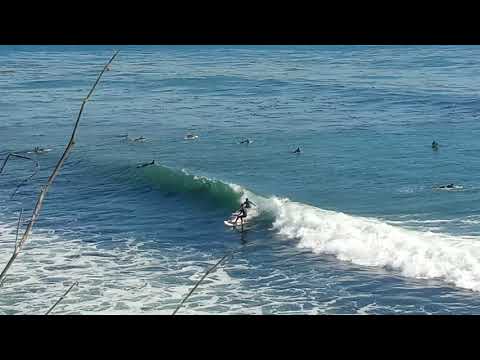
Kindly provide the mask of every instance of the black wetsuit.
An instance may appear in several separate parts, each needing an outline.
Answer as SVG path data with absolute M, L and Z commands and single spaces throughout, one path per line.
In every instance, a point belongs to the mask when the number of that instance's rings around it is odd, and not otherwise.
M 243 218 L 246 218 L 247 216 L 247 211 L 245 206 L 242 206 L 239 210 L 239 215 L 238 213 L 237 217 L 234 222 L 235 223 L 240 219 L 242 219 L 242 223 L 243 222 Z
M 146 167 L 152 165 L 154 165 L 154 161 L 150 162 L 152 163 L 148 163 L 137 165 L 137 168 L 141 168 Z
M 247 199 L 244 203 L 245 208 L 251 208 L 251 205 L 256 205 L 254 204 L 248 200 Z
M 442 189 L 446 189 L 444 188 L 451 189 L 455 187 L 454 184 L 451 184 L 447 185 L 443 185 L 438 188 Z

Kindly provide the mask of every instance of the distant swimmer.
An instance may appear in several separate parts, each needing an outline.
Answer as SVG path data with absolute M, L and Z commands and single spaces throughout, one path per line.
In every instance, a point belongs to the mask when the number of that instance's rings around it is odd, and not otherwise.
M 189 133 L 183 138 L 186 140 L 193 140 L 198 138 L 198 136 L 194 134 L 190 133 Z
M 447 184 L 449 185 L 443 185 L 438 187 L 441 189 L 446 189 L 444 188 L 448 189 L 452 189 L 456 187 L 455 186 L 454 184 Z
M 251 144 L 253 141 L 247 138 L 247 139 L 242 140 L 240 143 L 241 144 Z
M 141 164 L 137 165 L 137 168 L 141 168 L 153 165 L 155 164 L 155 160 L 152 160 L 152 162 L 148 163 Z
M 294 151 L 292 152 L 296 154 L 300 154 L 301 152 L 301 151 L 300 147 L 296 147 L 298 148 Z
M 33 150 L 33 152 L 37 154 L 41 154 L 46 153 L 50 151 L 50 149 L 47 149 L 36 146 Z
M 432 149 L 434 150 L 438 150 L 439 144 L 435 141 L 433 141 L 431 147 L 432 145 Z
M 443 190 L 459 190 L 463 189 L 463 186 L 459 185 L 454 185 L 453 183 L 451 184 L 438 186 L 436 189 Z
M 143 142 L 147 139 L 145 137 L 141 136 L 135 139 L 132 140 L 135 142 Z

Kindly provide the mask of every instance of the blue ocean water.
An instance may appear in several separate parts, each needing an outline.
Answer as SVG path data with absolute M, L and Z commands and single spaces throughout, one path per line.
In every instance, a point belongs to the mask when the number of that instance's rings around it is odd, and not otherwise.
M 80 283 L 55 310 L 67 314 L 105 313 L 170 314 L 207 268 L 229 251 L 240 249 L 225 265 L 208 276 L 178 314 L 451 314 L 480 313 L 480 166 L 477 160 L 480 106 L 478 46 L 120 46 L 120 53 L 85 108 L 75 148 L 49 193 L 34 233 L 9 273 L 0 301 L 0 314 L 44 313 L 74 280 Z M 14 246 L 17 216 L 21 208 L 30 213 L 38 192 L 60 157 L 69 138 L 81 102 L 115 46 L 0 46 L 0 159 L 10 151 L 34 157 L 40 164 L 40 172 L 9 199 L 19 182 L 32 172 L 32 163 L 16 159 L 9 162 L 0 178 L 0 262 L 5 264 Z M 226 227 L 223 222 L 246 196 L 256 202 L 258 213 L 243 233 Z M 452 191 L 434 189 L 450 182 L 463 187 Z M 52 149 L 46 154 L 29 153 L 36 146 Z M 154 160 L 156 165 L 139 169 L 136 165 Z M 183 140 L 187 132 L 199 135 L 197 140 Z M 433 139 L 441 145 L 437 152 L 431 149 Z M 300 155 L 290 153 L 299 145 L 303 151 Z M 239 144 L 245 137 L 254 140 L 251 144 Z M 146 141 L 132 141 L 143 135 Z

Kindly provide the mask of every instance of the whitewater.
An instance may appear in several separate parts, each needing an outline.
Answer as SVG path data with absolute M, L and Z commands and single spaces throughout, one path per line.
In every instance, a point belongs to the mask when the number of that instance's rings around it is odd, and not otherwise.
M 56 308 L 58 314 L 170 314 L 207 269 L 233 250 L 235 255 L 205 279 L 179 313 L 185 314 L 480 314 L 480 198 L 478 74 L 479 46 L 224 46 L 123 46 L 110 71 L 106 72 L 83 114 L 75 146 L 49 193 L 30 239 L 12 267 L 0 295 L 0 314 L 43 314 L 74 281 L 79 283 Z M 5 264 L 13 250 L 19 211 L 30 214 L 39 190 L 60 157 L 69 138 L 80 103 L 113 50 L 108 46 L 0 46 L 0 160 L 10 152 L 28 155 L 40 163 L 37 174 L 21 186 L 13 199 L 9 199 L 21 180 L 30 177 L 33 164 L 14 159 L 0 176 L 0 264 Z M 247 196 L 259 207 L 245 232 L 227 227 L 223 223 Z M 439 185 L 456 184 L 456 191 L 438 191 Z M 199 136 L 193 140 L 184 140 L 189 133 Z M 36 147 L 50 150 L 35 154 Z M 154 161 L 155 166 L 137 167 Z M 291 154 L 299 146 L 302 154 Z M 440 145 L 434 152 L 432 140 Z
M 257 211 L 250 216 L 255 221 L 271 224 L 271 230 L 288 239 L 297 240 L 297 247 L 310 249 L 316 253 L 330 254 L 342 261 L 349 261 L 358 265 L 382 267 L 398 271 L 404 276 L 422 279 L 440 279 L 456 286 L 480 292 L 480 238 L 470 236 L 455 236 L 429 231 L 417 231 L 391 225 L 378 219 L 361 217 L 323 209 L 276 196 L 266 198 L 246 189 L 239 185 L 190 174 L 185 168 L 179 171 L 162 166 L 156 166 L 148 170 L 148 174 L 156 174 L 153 178 L 157 186 L 161 185 L 164 190 L 174 186 L 178 191 L 202 193 L 218 201 L 224 206 L 238 206 L 248 198 L 258 205 Z

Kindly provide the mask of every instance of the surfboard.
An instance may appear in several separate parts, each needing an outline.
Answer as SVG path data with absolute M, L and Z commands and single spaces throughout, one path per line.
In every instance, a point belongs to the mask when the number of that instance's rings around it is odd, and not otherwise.
M 435 188 L 435 190 L 442 191 L 456 191 L 465 189 L 463 187 L 463 186 L 458 185 L 454 185 L 454 187 L 446 188 L 448 187 L 440 188 L 441 187 Z
M 233 227 L 242 227 L 242 225 L 241 220 L 239 220 L 235 223 L 234 223 L 229 220 L 225 220 L 224 223 L 226 226 Z M 243 223 L 244 226 L 246 226 L 248 221 L 244 220 Z
M 40 149 L 37 151 L 29 151 L 26 153 L 33 154 L 42 154 L 50 152 L 53 149 L 46 148 L 48 149 Z

